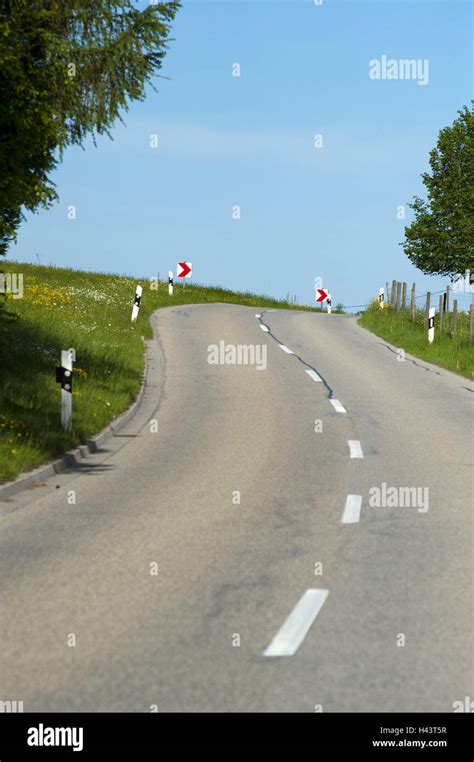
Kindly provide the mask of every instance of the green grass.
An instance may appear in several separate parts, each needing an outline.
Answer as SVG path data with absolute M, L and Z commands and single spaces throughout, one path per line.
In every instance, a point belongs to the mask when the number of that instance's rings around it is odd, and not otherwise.
M 143 368 L 144 350 L 141 337 L 150 338 L 152 334 L 149 318 L 160 307 L 193 303 L 226 302 L 262 308 L 312 309 L 267 297 L 186 283 L 185 290 L 180 282 L 175 285 L 173 297 L 169 297 L 167 283 L 160 282 L 157 290 L 151 289 L 149 280 L 12 262 L 0 262 L 0 272 L 24 274 L 24 295 L 21 299 L 0 295 L 0 482 L 7 481 L 82 442 L 99 431 L 129 406 L 138 393 Z M 61 349 L 75 348 L 77 359 L 74 376 L 73 397 L 73 433 L 62 432 L 60 420 L 60 387 L 55 381 L 55 367 L 60 364 Z M 130 318 L 135 288 L 139 282 L 144 288 L 138 321 L 132 325 Z
M 443 315 L 443 329 L 439 330 L 439 314 L 435 315 L 435 337 L 432 344 L 428 344 L 427 333 L 427 328 L 424 323 L 424 310 L 417 310 L 415 322 L 413 321 L 409 310 L 396 312 L 389 307 L 381 310 L 377 301 L 374 301 L 359 320 L 359 324 L 410 354 L 434 364 L 448 369 L 470 379 L 474 378 L 474 341 L 470 346 L 469 339 L 469 315 L 465 313 L 458 313 L 458 323 L 456 335 L 452 336 L 453 313 Z

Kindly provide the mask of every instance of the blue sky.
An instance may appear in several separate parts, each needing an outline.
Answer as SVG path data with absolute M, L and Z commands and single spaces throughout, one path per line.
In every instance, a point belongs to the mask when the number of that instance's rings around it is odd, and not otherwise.
M 177 260 L 193 261 L 194 281 L 285 297 L 288 292 L 304 303 L 312 303 L 315 277 L 321 277 L 337 303 L 365 304 L 387 280 L 395 278 L 417 283 L 418 292 L 443 288 L 447 280 L 424 276 L 411 265 L 399 244 L 411 213 L 407 206 L 405 220 L 397 219 L 397 208 L 424 191 L 419 175 L 428 168 L 428 153 L 436 143 L 438 131 L 455 119 L 458 109 L 469 102 L 472 90 L 472 14 L 469 2 L 324 0 L 321 6 L 310 0 L 185 0 L 173 27 L 174 38 L 164 63 L 157 93 L 150 89 L 146 101 L 134 104 L 113 132 L 114 140 L 98 138 L 98 147 L 69 148 L 53 178 L 61 200 L 51 210 L 28 216 L 9 258 L 150 277 L 175 269 Z M 384 55 L 396 59 L 429 59 L 429 82 L 424 87 L 415 80 L 370 80 L 369 61 Z M 241 206 L 241 220 L 231 219 L 234 204 Z M 158 134 L 159 148 L 150 147 L 150 135 Z M 68 206 L 76 206 L 77 219 L 68 219 Z M 314 135 L 322 135 L 322 148 L 314 148 Z M 231 76 L 234 63 L 240 64 L 240 77 Z

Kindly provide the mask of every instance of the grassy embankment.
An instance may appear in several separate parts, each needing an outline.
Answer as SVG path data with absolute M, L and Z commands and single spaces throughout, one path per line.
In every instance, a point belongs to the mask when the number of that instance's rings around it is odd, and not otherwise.
M 159 307 L 192 303 L 227 302 L 257 307 L 311 309 L 251 293 L 239 293 L 217 288 L 194 285 L 188 281 L 184 290 L 181 283 L 175 285 L 174 296 L 169 298 L 167 284 L 160 283 L 157 290 L 152 290 L 148 280 L 10 262 L 0 262 L 0 272 L 24 274 L 24 295 L 21 299 L 0 295 L 0 483 L 9 480 L 82 442 L 99 431 L 129 406 L 137 394 L 143 369 L 143 344 L 140 337 L 150 338 L 152 334 L 148 318 Z M 55 383 L 55 367 L 60 364 L 61 350 L 75 347 L 77 360 L 74 372 L 73 401 L 73 433 L 62 432 L 60 420 L 60 386 Z M 132 325 L 130 318 L 135 287 L 140 282 L 144 288 L 138 321 Z
M 474 342 L 469 344 L 469 313 L 458 313 L 457 335 L 452 335 L 453 319 L 453 313 L 444 313 L 443 318 L 443 328 L 439 330 L 439 314 L 435 315 L 435 337 L 432 344 L 428 343 L 424 314 L 424 309 L 417 310 L 415 322 L 413 322 L 409 308 L 403 311 L 396 312 L 387 306 L 382 311 L 375 300 L 367 309 L 359 320 L 359 324 L 399 348 L 403 348 L 407 353 L 447 369 L 471 379 L 474 377 Z

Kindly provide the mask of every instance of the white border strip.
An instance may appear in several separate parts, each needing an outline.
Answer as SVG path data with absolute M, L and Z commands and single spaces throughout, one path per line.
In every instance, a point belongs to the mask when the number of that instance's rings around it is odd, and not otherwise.
M 319 376 L 314 370 L 310 369 L 305 369 L 305 372 L 316 382 L 322 382 L 322 380 Z
M 362 496 L 356 495 L 348 495 L 346 499 L 345 507 L 341 522 L 346 524 L 353 523 L 358 523 L 360 519 L 360 515 L 362 503 Z
M 279 344 L 280 349 L 281 349 L 288 354 L 294 354 L 287 346 L 283 344 Z
M 338 413 L 344 413 L 348 412 L 346 410 L 340 402 L 339 400 L 332 398 L 328 399 Z
M 348 444 L 350 452 L 350 459 L 357 458 L 364 458 L 363 453 L 360 441 L 358 440 L 348 440 Z
M 265 325 L 261 324 L 260 325 L 261 330 L 265 332 L 269 332 L 269 328 Z
M 302 596 L 289 616 L 281 628 L 262 655 L 269 657 L 282 656 L 290 656 L 294 655 L 300 646 L 327 598 L 330 590 L 322 589 L 308 589 Z

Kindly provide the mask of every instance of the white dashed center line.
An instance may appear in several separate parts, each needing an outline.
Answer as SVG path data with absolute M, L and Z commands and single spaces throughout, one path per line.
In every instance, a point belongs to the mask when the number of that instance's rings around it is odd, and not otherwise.
M 265 325 L 261 324 L 260 326 L 261 330 L 265 332 L 269 332 L 269 328 Z
M 339 400 L 332 398 L 330 398 L 330 402 L 333 406 L 335 408 L 336 412 L 342 413 L 346 413 L 347 411 L 346 410 L 340 402 Z
M 305 373 L 306 372 L 315 382 L 322 382 L 322 380 L 319 376 L 314 370 L 310 369 L 306 369 Z
M 362 496 L 356 495 L 347 495 L 346 502 L 344 512 L 341 520 L 343 524 L 344 523 L 355 523 L 359 522 L 362 502 Z
M 348 444 L 350 451 L 350 458 L 363 458 L 363 454 L 360 442 L 359 440 L 348 440 Z
M 300 646 L 322 607 L 329 593 L 327 589 L 308 589 L 302 596 L 285 622 L 262 655 L 269 657 L 282 656 L 290 656 L 294 655 Z
M 255 314 L 255 318 L 258 319 L 262 318 L 261 317 L 261 314 Z
M 288 354 L 294 354 L 288 347 L 283 344 L 279 344 L 280 349 L 281 349 Z

